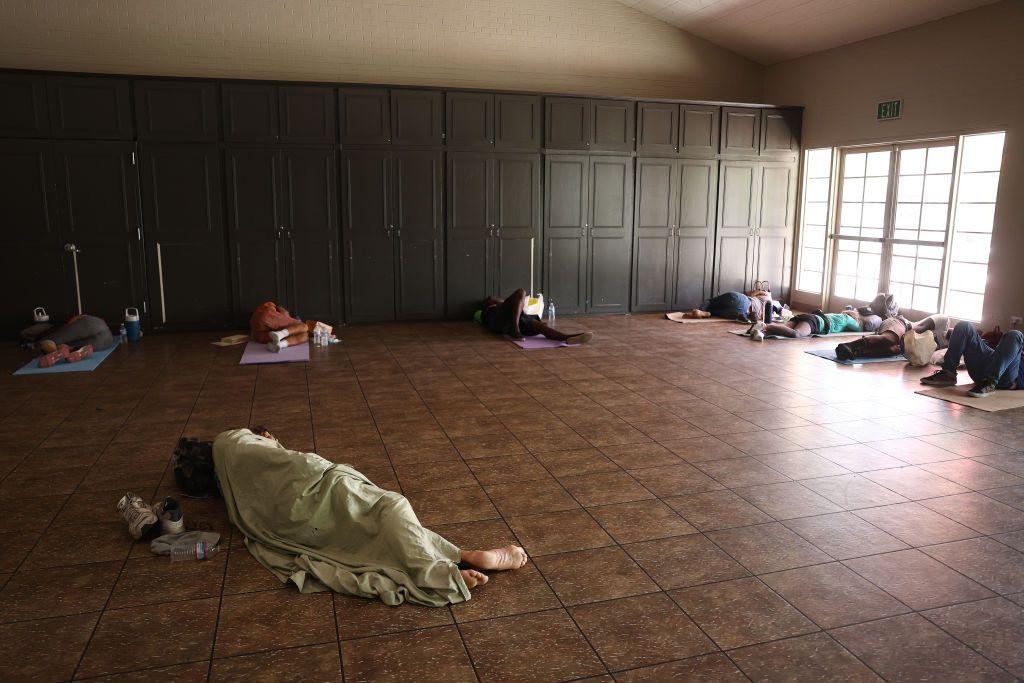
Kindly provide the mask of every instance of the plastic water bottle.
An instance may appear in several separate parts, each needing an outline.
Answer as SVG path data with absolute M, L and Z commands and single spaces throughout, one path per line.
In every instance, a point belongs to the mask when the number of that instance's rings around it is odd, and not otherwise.
M 548 306 L 548 311 L 547 324 L 552 327 L 556 321 L 556 313 L 554 301 L 552 299 Z
M 319 347 L 323 346 L 323 332 L 319 329 L 314 329 L 314 346 Z
M 172 547 L 170 555 L 172 562 L 202 560 L 208 559 L 219 552 L 219 546 L 211 546 L 205 542 L 198 542 L 193 545 L 182 545 Z
M 127 331 L 126 327 L 124 323 L 122 323 L 119 330 L 120 340 L 122 344 L 127 343 Z

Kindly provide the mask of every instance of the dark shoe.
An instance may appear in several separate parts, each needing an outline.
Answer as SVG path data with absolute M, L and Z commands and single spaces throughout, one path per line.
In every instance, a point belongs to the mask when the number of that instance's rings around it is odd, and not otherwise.
M 940 369 L 931 375 L 920 379 L 920 383 L 929 386 L 943 387 L 948 386 L 955 386 L 957 383 L 957 374 L 941 369 Z
M 593 332 L 587 331 L 568 336 L 565 341 L 567 344 L 585 344 L 592 340 L 593 336 Z
M 988 396 L 996 390 L 996 382 L 989 380 L 982 382 L 977 382 L 967 393 L 968 396 L 976 398 L 983 398 Z
M 856 359 L 856 353 L 851 344 L 848 343 L 838 344 L 835 350 L 837 359 L 845 361 Z

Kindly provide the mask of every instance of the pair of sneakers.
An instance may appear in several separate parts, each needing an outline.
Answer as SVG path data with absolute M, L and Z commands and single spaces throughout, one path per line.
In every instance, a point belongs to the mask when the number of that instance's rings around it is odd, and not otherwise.
M 177 500 L 169 497 L 153 506 L 147 505 L 142 498 L 129 491 L 117 503 L 117 509 L 127 523 L 129 532 L 135 540 L 139 540 L 151 530 L 159 526 L 162 535 L 184 533 L 185 527 L 181 506 Z
M 931 375 L 921 379 L 920 383 L 927 386 L 942 387 L 955 386 L 958 380 L 957 373 L 943 369 L 939 369 Z M 997 383 L 993 380 L 985 380 L 977 382 L 967 391 L 967 395 L 974 398 L 983 398 L 987 397 L 996 391 Z
M 43 368 L 51 367 L 62 360 L 68 363 L 78 362 L 91 356 L 94 348 L 90 345 L 85 345 L 74 351 L 72 351 L 68 345 L 61 344 L 57 349 L 44 355 L 39 357 L 38 367 Z

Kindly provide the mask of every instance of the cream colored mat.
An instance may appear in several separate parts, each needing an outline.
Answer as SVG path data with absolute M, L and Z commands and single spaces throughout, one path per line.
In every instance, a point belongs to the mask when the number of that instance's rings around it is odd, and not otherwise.
M 741 321 L 712 317 L 700 318 L 691 318 L 683 317 L 683 312 L 672 312 L 668 313 L 665 313 L 665 318 L 674 322 L 681 323 L 696 323 L 719 322 L 724 322 L 728 323 L 749 325 L 751 323 L 744 323 Z
M 949 387 L 944 387 L 918 390 L 917 394 L 931 397 L 989 412 L 995 412 L 1017 408 L 1024 408 L 1024 390 L 999 390 L 984 398 L 973 398 L 966 395 L 967 390 L 974 384 L 970 383 Z

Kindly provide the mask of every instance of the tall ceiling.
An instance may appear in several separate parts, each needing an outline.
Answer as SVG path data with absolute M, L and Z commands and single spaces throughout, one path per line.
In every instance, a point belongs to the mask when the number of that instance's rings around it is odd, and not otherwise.
M 762 64 L 768 65 L 906 28 L 993 3 L 998 0 L 618 0 L 624 4 L 720 45 Z

